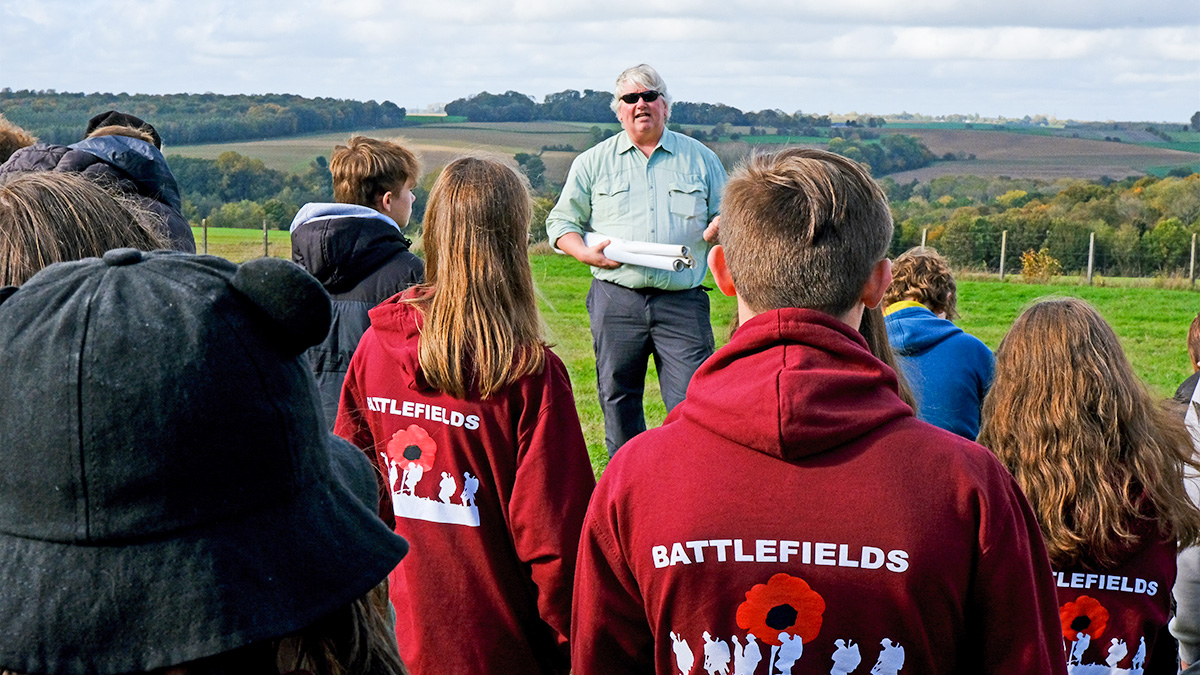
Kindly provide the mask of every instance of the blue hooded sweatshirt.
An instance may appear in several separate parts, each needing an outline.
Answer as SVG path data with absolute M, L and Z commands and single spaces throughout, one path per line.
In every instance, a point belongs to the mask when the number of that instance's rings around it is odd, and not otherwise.
M 927 308 L 916 303 L 898 303 L 889 307 L 885 320 L 889 341 L 897 356 L 899 365 L 917 400 L 917 416 L 924 421 L 973 440 L 979 434 L 981 403 L 992 382 L 995 360 L 993 354 L 980 340 L 964 332 L 948 320 L 939 318 Z

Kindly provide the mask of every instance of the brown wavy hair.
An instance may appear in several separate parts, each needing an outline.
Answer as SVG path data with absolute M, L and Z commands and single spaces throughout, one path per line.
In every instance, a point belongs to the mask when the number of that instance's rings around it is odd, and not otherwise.
M 1168 413 L 1135 375 L 1112 329 L 1088 303 L 1071 297 L 1037 302 L 1018 318 L 999 346 L 994 382 L 982 408 L 983 423 L 978 440 L 1009 467 L 1037 514 L 1053 565 L 1060 567 L 1091 560 L 1105 567 L 1118 561 L 1121 554 L 1139 543 L 1140 534 L 1156 529 L 1162 537 L 1177 539 L 1182 547 L 1200 543 L 1200 513 L 1184 490 L 1184 466 L 1200 469 L 1193 457 L 1193 444 L 1181 421 Z
M 919 302 L 935 313 L 944 312 L 950 321 L 959 317 L 956 308 L 957 295 L 956 283 L 948 263 L 936 250 L 926 247 L 914 247 L 899 256 L 893 263 L 893 279 L 884 296 L 884 304 L 888 305 L 906 300 Z
M 1200 314 L 1198 314 L 1190 325 L 1187 337 L 1187 349 L 1191 362 L 1192 372 L 1200 371 Z
M 545 348 L 527 251 L 532 202 L 528 187 L 512 168 L 493 160 L 469 157 L 456 160 L 444 168 L 431 190 L 424 222 L 424 242 L 426 282 L 409 301 L 424 314 L 418 358 L 426 379 L 434 388 L 461 399 L 474 389 L 485 399 L 526 375 L 542 372 L 545 360 Z

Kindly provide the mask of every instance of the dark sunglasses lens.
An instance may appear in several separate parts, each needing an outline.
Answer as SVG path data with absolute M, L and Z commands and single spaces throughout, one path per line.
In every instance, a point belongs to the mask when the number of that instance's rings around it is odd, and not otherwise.
M 647 102 L 652 102 L 658 99 L 661 93 L 652 90 L 648 91 L 632 93 L 621 96 L 621 100 L 628 104 L 635 104 L 639 98 Z

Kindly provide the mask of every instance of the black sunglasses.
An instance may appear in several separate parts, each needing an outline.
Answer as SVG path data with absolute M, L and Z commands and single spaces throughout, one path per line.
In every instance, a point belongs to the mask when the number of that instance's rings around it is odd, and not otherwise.
M 646 91 L 626 94 L 619 99 L 628 104 L 636 104 L 639 98 L 648 103 L 656 101 L 661 96 L 660 92 L 653 90 Z

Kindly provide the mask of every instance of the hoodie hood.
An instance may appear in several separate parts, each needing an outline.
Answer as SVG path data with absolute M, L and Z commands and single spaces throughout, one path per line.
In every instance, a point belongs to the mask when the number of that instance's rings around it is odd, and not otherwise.
M 403 300 L 415 297 L 418 291 L 414 288 L 405 291 L 381 303 L 369 311 L 371 327 L 383 352 L 388 356 L 399 380 L 416 389 L 426 389 L 430 388 L 422 373 L 419 361 L 419 350 L 417 346 L 424 317 L 417 309 Z
M 291 226 L 292 258 L 311 274 L 331 293 L 338 293 L 351 288 L 408 248 L 411 242 L 401 234 L 400 229 L 392 219 L 367 207 L 344 204 L 307 204 L 298 213 Z
M 890 344 L 897 354 L 906 357 L 919 355 L 946 340 L 963 332 L 949 320 L 940 318 L 926 307 L 918 305 L 903 308 L 888 314 L 885 319 L 885 323 Z
M 741 325 L 728 344 L 714 354 L 697 371 L 690 384 L 685 401 L 674 410 L 667 422 L 681 417 L 739 445 L 791 461 L 841 447 L 893 421 L 914 414 L 898 396 L 895 372 L 871 354 L 862 336 L 840 320 L 814 310 L 788 308 L 766 312 Z M 740 402 L 735 411 L 730 408 L 729 401 Z
M 138 139 L 116 135 L 89 138 L 69 146 L 71 149 L 87 153 L 120 170 L 133 182 L 139 193 L 164 203 L 178 211 L 182 211 L 182 201 L 176 180 L 160 150 L 153 144 Z

